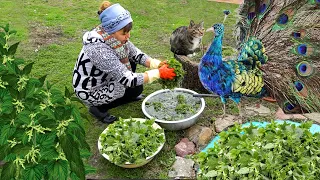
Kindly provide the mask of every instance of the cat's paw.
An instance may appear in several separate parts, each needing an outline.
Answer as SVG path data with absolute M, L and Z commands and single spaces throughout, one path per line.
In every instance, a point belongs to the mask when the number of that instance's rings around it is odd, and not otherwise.
M 186 56 L 190 58 L 196 56 L 196 53 L 192 53 L 194 54 L 189 54 Z

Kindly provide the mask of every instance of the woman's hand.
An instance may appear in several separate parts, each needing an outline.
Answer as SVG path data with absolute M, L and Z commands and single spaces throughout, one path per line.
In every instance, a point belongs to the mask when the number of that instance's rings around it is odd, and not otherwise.
M 172 68 L 168 68 L 168 64 L 165 64 L 163 65 L 159 68 L 160 78 L 165 79 L 169 79 L 171 80 L 177 75 L 174 73 L 174 69 Z
M 167 61 L 166 60 L 162 61 L 161 61 L 157 59 L 149 58 L 151 59 L 148 59 L 146 63 L 147 67 L 149 67 L 151 69 L 155 69 L 159 68 L 165 64 L 167 64 Z
M 167 60 L 165 60 L 159 63 L 161 64 L 158 65 L 158 69 L 159 68 L 164 65 L 167 64 Z

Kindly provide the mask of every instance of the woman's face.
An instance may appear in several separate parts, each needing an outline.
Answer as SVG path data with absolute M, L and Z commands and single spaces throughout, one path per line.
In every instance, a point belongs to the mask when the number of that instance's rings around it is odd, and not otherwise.
M 129 40 L 130 36 L 130 32 L 124 32 L 123 29 L 120 30 L 112 34 L 112 36 L 118 40 L 123 44 L 124 44 Z

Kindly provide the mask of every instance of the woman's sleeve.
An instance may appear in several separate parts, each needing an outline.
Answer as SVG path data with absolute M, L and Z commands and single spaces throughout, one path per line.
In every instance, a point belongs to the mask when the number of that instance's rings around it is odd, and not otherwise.
M 129 53 L 129 61 L 146 66 L 146 61 L 149 57 L 148 55 L 144 53 L 139 49 L 135 46 L 134 45 L 132 42 L 128 41 L 127 44 L 126 43 Z
M 103 43 L 93 43 L 95 44 L 90 44 L 85 46 L 84 50 L 87 55 L 90 59 L 93 65 L 97 67 L 99 70 L 104 71 L 107 75 L 107 77 L 111 77 L 110 76 L 120 83 L 127 87 L 134 87 L 140 85 L 142 85 L 144 81 L 143 73 L 134 73 L 126 68 L 126 66 L 120 62 L 119 58 L 112 49 Z

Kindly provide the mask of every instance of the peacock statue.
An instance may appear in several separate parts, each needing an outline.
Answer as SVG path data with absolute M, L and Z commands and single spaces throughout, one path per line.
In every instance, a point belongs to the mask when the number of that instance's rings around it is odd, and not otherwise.
M 223 104 L 223 117 L 226 113 L 226 101 L 229 97 L 238 105 L 239 113 L 242 117 L 240 99 L 242 95 L 260 97 L 265 93 L 262 75 L 262 71 L 260 68 L 262 64 L 266 63 L 268 58 L 264 52 L 264 48 L 261 42 L 254 38 L 249 39 L 246 44 L 245 48 L 249 47 L 253 48 L 241 53 L 247 58 L 240 61 L 236 59 L 232 59 L 224 61 L 222 55 L 222 44 L 224 33 L 224 25 L 218 22 L 206 31 L 214 31 L 215 36 L 210 46 L 199 62 L 198 72 L 199 78 L 204 88 L 210 92 L 219 96 Z M 225 20 L 229 12 L 229 11 L 224 11 L 225 15 Z
M 239 19 L 236 26 L 237 47 L 239 51 L 237 59 L 225 61 L 222 60 L 222 44 L 224 29 L 223 24 L 215 24 L 213 27 L 215 33 L 215 37 L 210 47 L 201 59 L 198 71 L 200 80 L 204 87 L 210 92 L 219 95 L 224 105 L 224 115 L 225 109 L 226 98 L 230 98 L 239 105 L 241 96 L 250 96 L 261 97 L 265 95 L 270 96 L 276 100 L 280 108 L 286 113 L 297 113 L 320 112 L 320 76 L 319 72 L 320 64 L 320 0 L 244 0 L 244 2 L 239 8 Z

